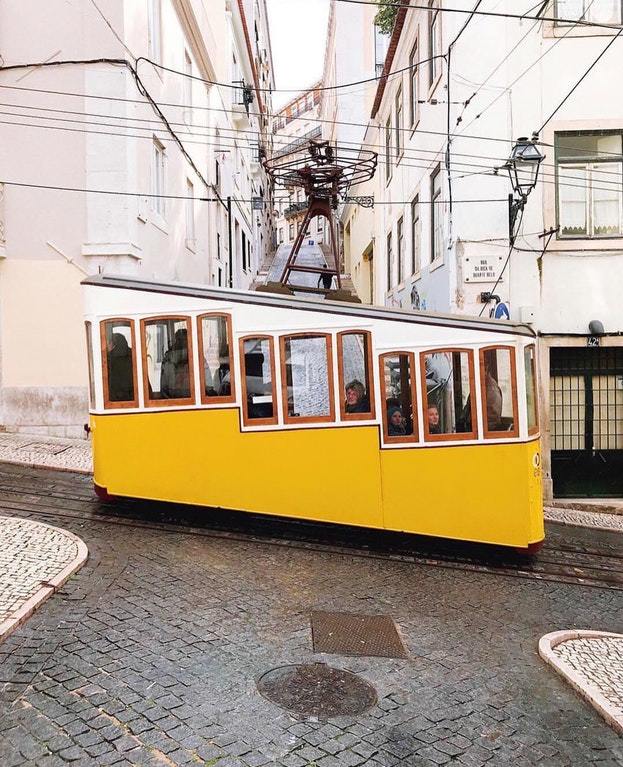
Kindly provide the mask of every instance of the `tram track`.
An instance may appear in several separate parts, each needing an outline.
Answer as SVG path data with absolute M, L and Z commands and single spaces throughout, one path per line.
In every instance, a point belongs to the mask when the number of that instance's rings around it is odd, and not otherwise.
M 45 469 L 41 470 L 0 463 L 0 512 L 71 520 L 81 523 L 94 522 L 160 530 L 177 533 L 292 548 L 331 554 L 339 554 L 407 564 L 425 565 L 537 580 L 550 581 L 623 591 L 623 538 L 621 547 L 608 546 L 608 551 L 547 541 L 539 554 L 531 559 L 500 547 L 373 530 L 213 509 L 208 510 L 175 504 L 125 499 L 113 504 L 103 504 L 94 496 L 90 480 L 81 475 Z

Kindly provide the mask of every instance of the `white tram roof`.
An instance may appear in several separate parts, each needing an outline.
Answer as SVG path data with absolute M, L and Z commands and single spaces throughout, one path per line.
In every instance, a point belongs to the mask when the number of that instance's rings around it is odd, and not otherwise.
M 224 299 L 236 303 L 251 304 L 277 308 L 292 309 L 352 317 L 357 318 L 361 317 L 396 322 L 449 327 L 535 337 L 536 333 L 530 326 L 524 323 L 465 315 L 445 314 L 433 312 L 391 308 L 339 301 L 321 301 L 299 296 L 292 296 L 276 293 L 238 290 L 190 283 L 152 281 L 122 276 L 96 275 L 83 280 L 81 285 L 165 294 L 220 301 Z

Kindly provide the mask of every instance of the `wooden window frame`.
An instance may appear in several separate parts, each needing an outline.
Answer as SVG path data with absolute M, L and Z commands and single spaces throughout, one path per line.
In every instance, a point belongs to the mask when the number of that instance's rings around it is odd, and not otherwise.
M 136 341 L 134 323 L 130 318 L 114 317 L 116 318 L 107 318 L 100 321 L 100 337 L 102 368 L 103 395 L 104 409 L 114 409 L 135 408 L 139 408 L 138 395 L 137 366 L 136 351 Z M 114 402 L 109 399 L 107 346 L 106 335 L 106 325 L 112 323 L 125 323 L 129 324 L 131 334 L 132 352 L 132 375 L 134 395 L 133 400 Z
M 92 329 L 92 321 L 84 321 L 85 329 L 87 352 L 88 373 L 89 387 L 89 401 L 90 409 L 95 409 L 96 405 L 95 375 L 94 370 L 93 344 Z
M 153 317 L 142 318 L 140 322 L 141 330 L 141 350 L 143 369 L 143 386 L 145 407 L 163 408 L 185 406 L 192 406 L 196 405 L 194 374 L 194 353 L 192 337 L 192 321 L 189 316 L 171 315 L 162 315 Z M 149 382 L 147 360 L 146 326 L 159 321 L 185 321 L 187 329 L 190 397 L 186 398 L 164 399 L 149 399 Z
M 385 444 L 410 444 L 419 442 L 419 414 L 416 382 L 417 372 L 415 360 L 415 353 L 402 350 L 397 350 L 383 353 L 379 355 L 379 372 L 381 403 L 382 411 L 383 439 Z M 390 436 L 388 430 L 389 425 L 387 411 L 387 395 L 385 383 L 384 363 L 387 357 L 406 356 L 408 357 L 411 373 L 411 387 L 413 430 L 412 435 L 396 436 Z
M 253 426 L 278 425 L 278 408 L 276 386 L 276 370 L 275 365 L 274 342 L 273 336 L 262 334 L 250 334 L 239 339 L 240 370 L 241 380 L 242 412 L 243 424 L 246 426 Z M 248 415 L 247 404 L 246 366 L 244 360 L 245 356 L 244 349 L 245 342 L 250 340 L 266 340 L 269 342 L 270 358 L 271 382 L 271 389 L 273 405 L 273 416 L 270 418 L 263 418 L 249 419 Z
M 476 402 L 476 395 L 474 356 L 474 350 L 469 348 L 451 347 L 446 347 L 427 350 L 420 352 L 420 371 L 422 390 L 422 399 L 424 435 L 425 442 L 431 443 L 438 442 L 478 440 L 479 436 Z M 426 369 L 425 358 L 429 355 L 443 353 L 456 353 L 468 353 L 470 393 L 470 407 L 472 428 L 471 432 L 433 434 L 429 433 L 428 420 L 426 413 L 428 406 L 428 398 L 426 384 Z
M 492 346 L 482 347 L 479 351 L 481 400 L 483 423 L 483 433 L 484 439 L 504 439 L 517 438 L 519 434 L 518 403 L 517 392 L 517 379 L 515 347 L 507 345 L 490 345 Z M 485 353 L 489 351 L 506 351 L 510 352 L 511 383 L 513 418 L 513 429 L 504 431 L 492 431 L 488 429 L 486 388 L 485 367 Z
M 372 342 L 372 335 L 370 331 L 355 329 L 339 332 L 337 336 L 338 376 L 338 383 L 340 394 L 340 417 L 342 421 L 374 420 L 376 415 L 373 367 Z M 366 413 L 346 413 L 344 397 L 346 382 L 344 377 L 343 356 L 343 338 L 348 335 L 365 335 L 367 351 L 365 356 L 367 371 L 369 379 L 368 384 L 368 397 L 370 405 L 370 410 Z
M 539 393 L 537 369 L 537 354 L 536 343 L 525 345 L 523 350 L 524 360 L 524 379 L 526 403 L 526 424 L 528 428 L 528 435 L 533 436 L 539 434 L 540 430 L 539 397 Z M 528 391 L 527 387 L 528 383 L 525 373 L 525 355 L 528 349 L 532 349 L 533 353 L 531 363 L 534 389 L 535 417 L 535 426 L 530 429 L 527 408 L 527 397 Z
M 280 355 L 281 388 L 283 411 L 283 420 L 285 424 L 299 424 L 328 423 L 335 422 L 334 381 L 332 338 L 331 334 L 311 331 L 284 335 L 279 337 Z M 328 388 L 330 411 L 328 415 L 318 416 L 307 416 L 295 417 L 288 414 L 287 378 L 286 373 L 286 362 L 285 345 L 288 340 L 303 338 L 325 338 L 327 357 Z
M 198 357 L 200 384 L 200 400 L 202 404 L 229 404 L 234 403 L 236 399 L 235 392 L 235 371 L 234 362 L 232 322 L 231 315 L 223 312 L 210 312 L 199 315 L 197 319 Z M 229 352 L 230 380 L 230 387 L 231 391 L 230 395 L 220 396 L 209 396 L 205 394 L 205 371 L 204 366 L 201 362 L 203 351 L 203 332 L 202 321 L 205 319 L 217 319 L 223 317 L 226 321 L 226 328 Z

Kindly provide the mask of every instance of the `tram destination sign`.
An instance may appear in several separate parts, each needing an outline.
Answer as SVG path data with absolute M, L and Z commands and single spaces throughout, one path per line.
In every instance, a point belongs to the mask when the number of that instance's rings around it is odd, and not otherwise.
M 490 255 L 464 256 L 464 279 L 466 283 L 491 282 L 495 282 L 500 276 L 503 265 L 504 257 L 501 255 Z M 499 280 L 502 282 L 503 278 Z

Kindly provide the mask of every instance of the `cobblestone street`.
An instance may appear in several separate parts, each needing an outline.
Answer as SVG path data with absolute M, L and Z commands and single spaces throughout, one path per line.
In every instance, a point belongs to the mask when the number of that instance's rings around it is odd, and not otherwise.
M 623 627 L 623 591 L 516 578 L 201 535 L 65 517 L 57 520 L 47 513 L 44 521 L 70 529 L 84 540 L 90 552 L 86 565 L 22 627 L 0 645 L 0 764 L 4 767 L 23 765 L 188 765 L 312 767 L 422 765 L 623 765 L 623 740 L 538 657 L 537 644 L 542 634 L 564 627 L 620 632 Z M 354 672 L 376 688 L 379 703 L 362 716 L 301 722 L 257 694 L 256 681 L 268 670 L 285 664 L 319 661 Z M 396 621 L 409 654 L 407 659 L 314 655 L 311 642 L 310 614 L 317 610 L 389 615 Z M 53 494 L 63 494 L 70 509 L 89 486 L 87 477 L 50 474 Z M 618 545 L 618 534 L 557 526 L 552 536 Z

